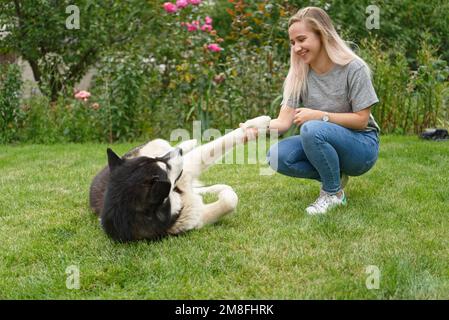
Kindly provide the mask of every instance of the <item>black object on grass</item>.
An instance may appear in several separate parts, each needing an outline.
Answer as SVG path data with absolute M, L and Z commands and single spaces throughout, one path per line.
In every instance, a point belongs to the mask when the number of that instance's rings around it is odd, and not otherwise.
M 449 134 L 447 130 L 446 129 L 442 129 L 428 128 L 430 129 L 425 129 L 424 132 L 421 133 L 420 136 L 422 139 L 438 141 L 449 140 Z

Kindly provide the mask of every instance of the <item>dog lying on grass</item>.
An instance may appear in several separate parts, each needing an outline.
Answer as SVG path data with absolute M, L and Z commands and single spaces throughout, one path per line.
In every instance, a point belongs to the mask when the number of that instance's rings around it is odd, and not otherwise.
M 108 165 L 95 176 L 90 187 L 90 207 L 99 217 L 103 228 L 107 235 L 116 241 L 125 242 L 143 240 L 156 240 L 169 235 L 175 235 L 213 223 L 236 208 L 239 199 L 232 187 L 222 184 L 207 186 L 198 186 L 197 182 L 202 172 L 238 144 L 244 143 L 247 139 L 244 129 L 239 128 L 215 140 L 197 147 L 197 140 L 184 141 L 174 148 L 167 141 L 160 139 L 153 140 L 132 150 L 120 157 L 110 149 L 107 149 Z M 266 129 L 271 119 L 267 115 L 245 121 L 245 127 Z M 203 203 L 202 194 L 213 193 L 218 194 L 218 200 L 209 204 Z

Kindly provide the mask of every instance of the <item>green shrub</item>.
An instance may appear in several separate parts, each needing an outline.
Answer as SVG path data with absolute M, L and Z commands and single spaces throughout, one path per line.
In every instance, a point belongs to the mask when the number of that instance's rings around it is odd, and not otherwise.
M 18 129 L 18 124 L 21 117 L 20 103 L 21 87 L 22 89 L 21 70 L 16 64 L 6 64 L 4 65 L 0 65 L 0 143 L 9 143 L 14 141 L 17 139 Z
M 329 1 L 315 0 L 311 2 L 301 1 L 235 1 L 190 6 L 174 14 L 167 14 L 159 4 L 152 9 L 161 13 L 153 17 L 151 34 L 118 48 L 109 48 L 96 64 L 97 73 L 91 87 L 92 96 L 88 102 L 80 102 L 62 92 L 52 104 L 45 98 L 34 97 L 23 101 L 20 109 L 18 97 L 10 94 L 2 94 L 3 110 L 16 110 L 14 121 L 2 122 L 2 142 L 16 140 L 44 143 L 98 141 L 106 142 L 127 141 L 160 137 L 168 139 L 172 130 L 178 128 L 192 129 L 192 121 L 201 120 L 202 129 L 217 128 L 223 132 L 250 118 L 264 114 L 276 117 L 279 111 L 283 82 L 289 68 L 289 45 L 286 20 L 300 7 L 311 4 L 324 7 L 330 14 L 343 37 L 359 45 L 361 55 L 372 68 L 374 86 L 381 102 L 372 109 L 383 133 L 418 134 L 425 127 L 448 125 L 448 63 L 440 57 L 448 40 L 441 41 L 441 48 L 434 45 L 443 35 L 446 22 L 433 22 L 419 14 L 419 20 L 426 26 L 435 26 L 438 32 L 431 34 L 423 32 L 411 41 L 410 29 L 400 34 L 408 13 L 400 12 L 395 19 L 385 21 L 400 5 L 380 1 L 381 15 L 381 30 L 367 31 L 365 25 L 367 3 L 346 4 L 339 0 Z M 207 15 L 212 16 L 214 32 L 189 32 L 180 24 L 199 20 L 202 25 Z M 220 52 L 212 52 L 206 48 L 209 43 L 218 43 L 224 50 Z M 412 13 L 420 8 L 427 13 L 432 4 L 412 5 Z M 390 30 L 394 35 L 388 36 L 384 30 Z M 433 11 L 432 16 L 440 17 L 439 13 Z
M 425 39 L 421 42 L 417 57 L 418 70 L 412 70 L 407 63 L 405 51 L 403 47 L 388 48 L 377 40 L 366 41 L 362 42 L 362 56 L 368 63 L 372 69 L 373 75 L 373 83 L 380 101 L 373 109 L 373 114 L 381 127 L 383 133 L 420 133 L 424 128 L 433 127 L 444 123 L 448 120 L 447 105 L 449 83 L 447 80 L 449 72 L 446 61 L 442 60 L 436 56 L 436 50 Z

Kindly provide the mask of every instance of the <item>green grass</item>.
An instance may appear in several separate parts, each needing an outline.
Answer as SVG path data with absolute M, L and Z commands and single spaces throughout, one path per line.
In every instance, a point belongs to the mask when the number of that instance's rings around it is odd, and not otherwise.
M 153 243 L 115 244 L 107 238 L 88 207 L 88 190 L 92 178 L 105 162 L 105 144 L 0 146 L 0 299 L 119 299 L 123 298 L 166 299 L 449 299 L 449 142 L 423 142 L 414 137 L 383 136 L 381 142 L 381 152 L 378 162 L 371 171 L 360 177 L 351 178 L 347 187 L 348 207 L 337 209 L 322 217 L 309 217 L 304 212 L 305 207 L 316 199 L 319 187 L 317 182 L 291 178 L 280 175 L 259 176 L 259 165 L 216 165 L 204 174 L 202 180 L 207 184 L 226 183 L 234 187 L 240 199 L 237 211 L 213 226 Z M 376 265 L 381 273 L 379 290 L 368 290 L 365 283 L 368 276 L 365 272 L 367 265 Z M 80 271 L 80 290 L 69 290 L 66 286 L 66 267 L 77 265 Z M 113 148 L 121 154 L 135 145 L 121 144 Z

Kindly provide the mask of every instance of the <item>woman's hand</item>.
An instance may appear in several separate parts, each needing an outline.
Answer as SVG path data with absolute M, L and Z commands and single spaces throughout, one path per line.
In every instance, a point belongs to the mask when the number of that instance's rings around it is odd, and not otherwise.
M 243 130 L 245 135 L 244 140 L 245 143 L 251 140 L 253 140 L 257 138 L 258 134 L 258 129 L 256 128 L 245 128 L 243 123 L 240 123 L 239 125 Z
M 240 123 L 239 126 L 244 131 L 245 135 L 245 142 L 250 141 L 248 140 L 253 140 L 257 137 L 259 128 L 260 129 L 268 129 L 271 119 L 269 116 L 261 116 L 248 120 L 244 123 Z
M 308 108 L 299 108 L 295 109 L 295 114 L 294 118 L 293 123 L 299 126 L 310 120 L 318 120 L 322 119 L 324 113 L 321 111 Z

